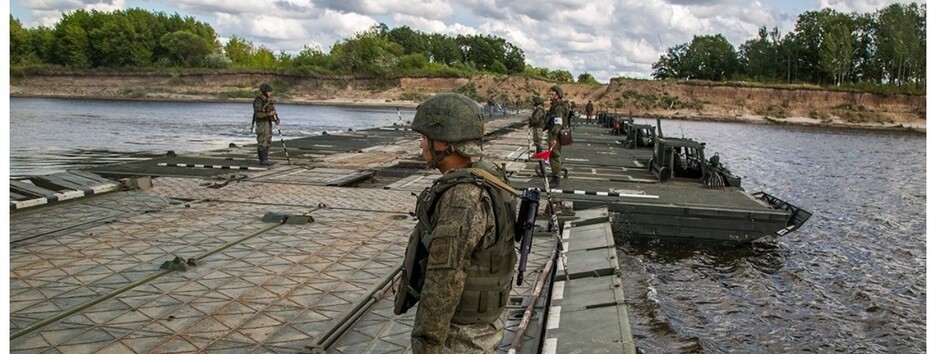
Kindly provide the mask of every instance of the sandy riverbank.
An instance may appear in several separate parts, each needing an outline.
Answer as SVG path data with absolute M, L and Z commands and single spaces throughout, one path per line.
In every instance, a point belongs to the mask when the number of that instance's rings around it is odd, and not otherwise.
M 259 82 L 274 82 L 280 88 L 274 97 L 281 103 L 357 107 L 415 108 L 423 100 L 439 92 L 469 92 L 476 97 L 489 97 L 497 102 L 525 100 L 534 95 L 543 95 L 553 83 L 525 77 L 507 77 L 479 76 L 472 78 L 404 78 L 387 81 L 306 77 L 290 77 L 259 73 L 243 74 L 229 73 L 171 76 L 167 74 L 92 74 L 48 75 L 20 78 L 11 81 L 10 97 L 48 97 L 78 99 L 204 102 L 250 102 Z M 562 84 L 567 100 L 577 102 L 578 110 L 583 111 L 586 102 L 593 101 L 599 111 L 608 111 L 630 116 L 669 119 L 800 125 L 805 126 L 926 132 L 925 96 L 876 94 L 815 89 L 800 89 L 696 84 L 640 80 L 616 80 L 607 85 Z

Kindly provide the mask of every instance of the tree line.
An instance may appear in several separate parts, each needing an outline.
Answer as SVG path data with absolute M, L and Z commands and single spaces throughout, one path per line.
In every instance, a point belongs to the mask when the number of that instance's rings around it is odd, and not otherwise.
M 738 80 L 768 83 L 805 83 L 823 85 L 862 87 L 891 86 L 917 92 L 925 91 L 926 75 L 926 4 L 891 4 L 873 13 L 842 13 L 828 8 L 817 11 L 808 11 L 800 15 L 792 32 L 782 34 L 775 28 L 771 30 L 761 26 L 756 37 L 745 42 L 736 50 L 721 34 L 694 36 L 691 42 L 670 47 L 652 66 L 654 79 L 695 79 L 717 81 Z
M 391 29 L 383 24 L 377 25 L 350 38 L 339 40 L 327 54 L 319 48 L 307 45 L 296 54 L 273 50 L 263 45 L 257 45 L 241 37 L 232 36 L 222 45 L 216 32 L 211 26 L 192 18 L 135 8 L 109 12 L 77 10 L 66 14 L 52 27 L 25 28 L 17 18 L 10 16 L 10 60 L 13 67 L 58 67 L 72 69 L 161 69 L 193 68 L 278 70 L 291 73 L 333 75 L 355 75 L 384 78 L 407 76 L 463 76 L 481 72 L 501 74 L 520 74 L 562 82 L 574 82 L 571 72 L 530 66 L 526 62 L 523 50 L 502 38 L 489 35 L 463 35 L 451 36 L 425 33 L 404 26 Z M 580 82 L 598 83 L 589 73 L 579 75 Z

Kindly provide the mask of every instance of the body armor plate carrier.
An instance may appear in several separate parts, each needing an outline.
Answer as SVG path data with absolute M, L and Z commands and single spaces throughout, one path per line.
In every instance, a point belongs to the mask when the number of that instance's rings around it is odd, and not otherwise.
M 496 230 L 496 239 L 490 247 L 486 248 L 475 247 L 470 262 L 462 296 L 452 319 L 453 323 L 464 324 L 491 323 L 499 317 L 506 305 L 511 288 L 511 280 L 517 259 L 514 249 L 513 238 L 516 219 L 516 197 L 519 193 L 504 182 L 503 172 L 497 172 L 498 178 L 490 171 L 499 171 L 494 165 L 485 161 L 473 162 L 470 168 L 452 171 L 439 178 L 433 185 L 422 192 L 418 198 L 416 212 L 418 223 L 410 237 L 404 261 L 403 275 L 397 290 L 394 305 L 394 312 L 401 315 L 418 302 L 424 281 L 432 228 L 431 219 L 436 203 L 444 192 L 460 183 L 472 183 L 484 189 L 491 197 L 495 216 Z

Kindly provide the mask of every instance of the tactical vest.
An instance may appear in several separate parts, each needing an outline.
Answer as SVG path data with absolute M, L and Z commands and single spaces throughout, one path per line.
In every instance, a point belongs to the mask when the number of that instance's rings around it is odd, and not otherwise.
M 511 288 L 511 281 L 517 257 L 514 251 L 513 237 L 516 218 L 516 198 L 508 190 L 486 180 L 477 170 L 484 170 L 497 178 L 504 179 L 502 173 L 490 173 L 498 170 L 492 164 L 485 162 L 475 162 L 468 168 L 450 171 L 421 193 L 418 199 L 416 211 L 418 223 L 411 235 L 404 266 L 404 272 L 395 303 L 395 313 L 401 314 L 418 301 L 425 278 L 426 260 L 433 227 L 431 220 L 437 202 L 444 192 L 460 183 L 472 183 L 484 189 L 491 196 L 496 228 L 495 241 L 488 248 L 480 248 L 476 245 L 472 253 L 461 298 L 452 319 L 452 323 L 463 324 L 492 323 L 498 318 L 506 306 Z
M 270 112 L 269 107 L 272 103 L 272 99 L 268 99 L 264 100 L 259 96 L 255 98 L 254 104 L 256 107 L 256 101 L 259 100 L 262 102 L 261 111 L 259 112 L 255 110 L 254 113 L 253 118 L 255 121 L 259 121 L 263 122 L 272 120 L 272 117 L 267 116 L 265 117 L 259 117 L 262 111 L 263 114 Z

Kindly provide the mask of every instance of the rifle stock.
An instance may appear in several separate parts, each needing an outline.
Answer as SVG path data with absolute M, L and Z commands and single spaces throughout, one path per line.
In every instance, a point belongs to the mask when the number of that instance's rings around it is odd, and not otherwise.
M 516 222 L 514 240 L 520 243 L 520 248 L 518 264 L 517 282 L 517 286 L 521 286 L 526 266 L 528 256 L 532 246 L 532 240 L 535 223 L 539 205 L 540 195 L 540 191 L 534 188 L 530 188 L 523 191 L 521 198 L 520 212 Z

